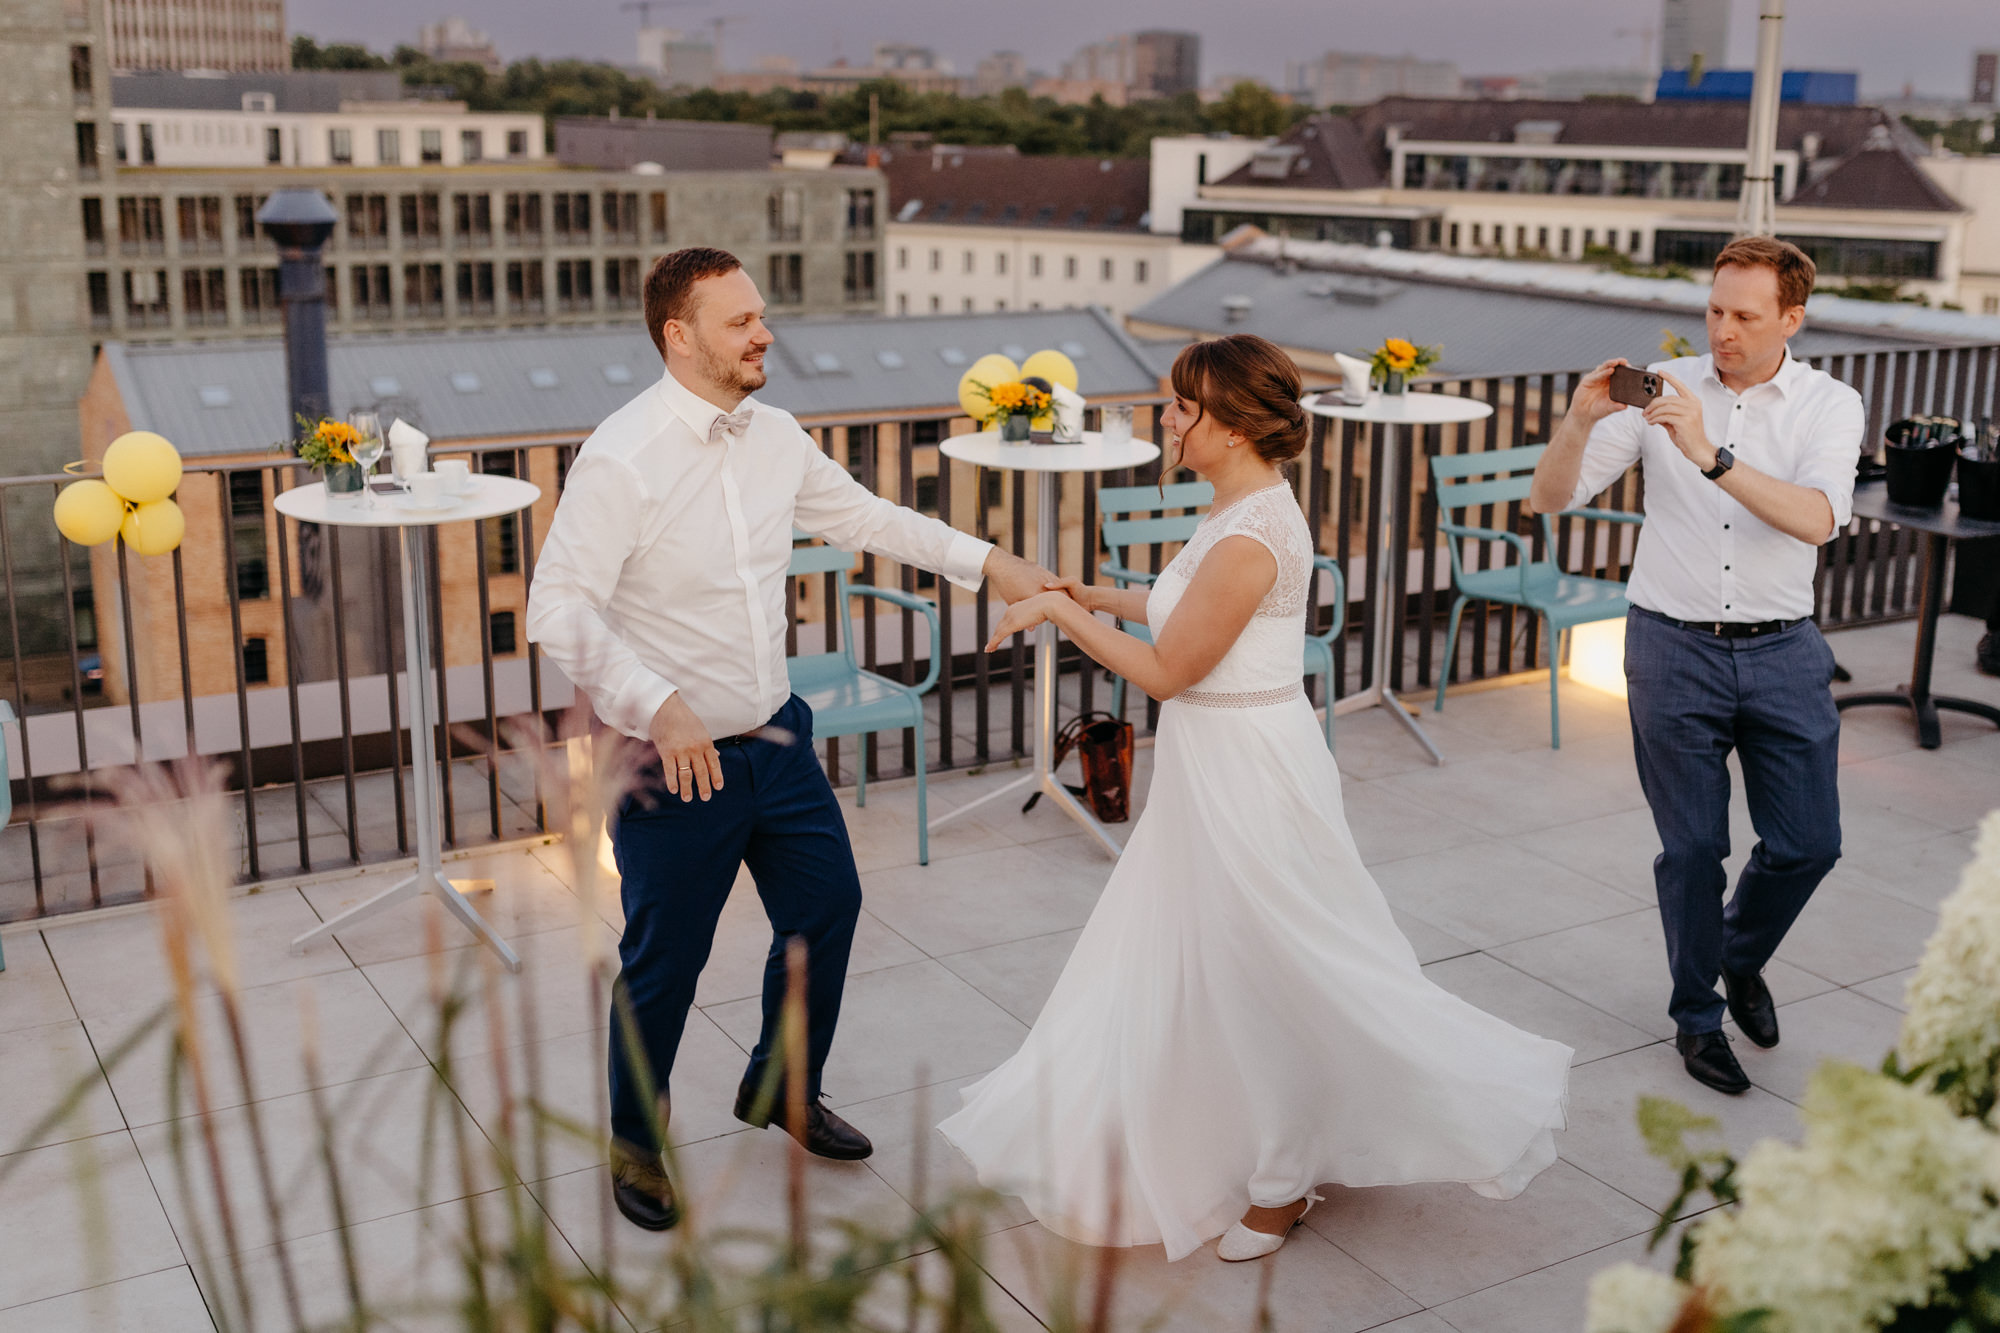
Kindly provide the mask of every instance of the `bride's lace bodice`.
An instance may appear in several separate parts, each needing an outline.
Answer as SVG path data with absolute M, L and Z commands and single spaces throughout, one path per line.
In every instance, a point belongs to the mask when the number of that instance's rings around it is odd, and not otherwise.
M 1270 549 L 1278 565 L 1277 579 L 1234 644 L 1207 677 L 1178 697 L 1184 702 L 1222 706 L 1251 706 L 1284 701 L 1300 691 L 1303 671 L 1302 642 L 1314 551 L 1309 527 L 1288 485 L 1279 484 L 1250 494 L 1206 516 L 1191 538 L 1162 570 L 1147 599 L 1148 622 L 1157 640 L 1208 551 L 1224 538 L 1244 535 Z

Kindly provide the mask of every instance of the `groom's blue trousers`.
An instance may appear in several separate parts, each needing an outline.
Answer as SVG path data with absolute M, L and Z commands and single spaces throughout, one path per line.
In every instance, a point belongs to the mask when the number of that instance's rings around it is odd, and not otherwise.
M 1625 664 L 1637 770 L 1663 846 L 1655 862 L 1655 880 L 1673 985 L 1668 1011 L 1682 1034 L 1720 1030 L 1726 1006 L 1716 989 L 1721 969 L 1748 975 L 1762 970 L 1841 851 L 1837 774 L 1840 719 L 1829 688 L 1835 667 L 1832 651 L 1809 620 L 1767 635 L 1729 639 L 1677 625 L 1636 606 L 1628 614 Z M 1726 762 L 1733 750 L 1739 759 L 1749 814 L 1758 839 L 1725 906 L 1725 859 L 1730 855 L 1730 775 Z
M 768 1060 L 780 1059 L 780 1018 L 787 985 L 787 945 L 795 937 L 807 947 L 807 1099 L 818 1097 L 821 1071 L 834 1036 L 861 894 L 844 818 L 813 749 L 811 710 L 795 695 L 768 724 L 790 740 L 746 740 L 719 745 L 724 787 L 708 801 L 685 801 L 665 790 L 657 755 L 643 772 L 640 787 L 622 801 L 611 831 L 626 922 L 620 945 L 621 969 L 612 1011 L 608 1062 L 613 1137 L 645 1151 L 659 1148 L 628 1051 L 621 1000 L 627 1003 L 656 1092 L 664 1096 L 702 968 L 708 959 L 717 922 L 741 868 L 747 865 L 775 932 L 764 973 L 762 1030 L 744 1075 L 752 1084 L 762 1080 Z

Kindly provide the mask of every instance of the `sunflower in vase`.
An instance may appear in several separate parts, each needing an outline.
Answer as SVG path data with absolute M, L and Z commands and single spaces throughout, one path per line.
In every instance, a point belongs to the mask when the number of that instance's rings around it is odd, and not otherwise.
M 1032 380 L 1001 382 L 987 387 L 984 396 L 992 410 L 984 421 L 988 428 L 998 428 L 1003 438 L 1016 443 L 1029 439 L 1032 423 L 1052 410 L 1053 400 L 1051 390 Z
M 1391 337 L 1370 354 L 1371 378 L 1381 384 L 1382 392 L 1389 395 L 1400 395 L 1409 383 L 1423 376 L 1439 358 L 1441 347 L 1437 345 L 1417 345 L 1406 339 Z

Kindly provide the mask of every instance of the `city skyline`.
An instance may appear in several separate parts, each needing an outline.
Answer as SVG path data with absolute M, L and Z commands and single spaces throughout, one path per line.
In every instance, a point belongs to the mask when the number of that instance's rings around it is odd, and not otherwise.
M 962 22 L 967 7 L 898 0 L 830 7 L 793 0 L 658 4 L 652 22 L 699 31 L 711 16 L 729 16 L 723 51 L 729 68 L 747 68 L 759 54 L 791 56 L 805 69 L 833 63 L 865 64 L 878 40 L 934 46 L 966 74 L 993 49 L 1021 50 L 1031 67 L 1054 72 L 1077 48 L 1123 30 L 1184 27 L 1202 36 L 1202 79 L 1241 72 L 1279 84 L 1286 60 L 1325 48 L 1453 61 L 1468 75 L 1527 73 L 1582 67 L 1636 67 L 1642 62 L 1640 29 L 1650 26 L 1658 52 L 1660 8 L 1656 0 L 1538 0 L 1532 11 L 1470 4 L 1463 0 L 1407 0 L 1392 12 L 1364 10 L 1343 16 L 1336 35 L 1320 7 L 1301 0 L 1276 0 L 1218 23 L 1212 6 L 1188 0 L 1158 0 L 1113 11 L 1080 26 L 1056 0 L 1020 0 L 1004 27 Z M 1867 96 L 1896 96 L 1909 84 L 1920 95 L 1963 97 L 1970 87 L 1972 50 L 2000 46 L 2000 17 L 1986 0 L 1929 0 L 1923 24 L 1884 24 L 1870 0 L 1794 0 L 1788 7 L 1784 54 L 1788 68 L 1858 69 Z M 555 10 L 517 0 L 438 0 L 435 11 L 414 12 L 399 0 L 289 0 L 289 29 L 326 41 L 356 41 L 383 51 L 414 40 L 417 25 L 457 14 L 490 33 L 503 58 L 577 56 L 630 64 L 637 16 L 610 1 Z M 1754 51 L 1757 4 L 1735 4 L 1730 33 L 1731 65 L 1747 67 Z M 1548 42 L 1549 32 L 1564 33 L 1573 43 L 1559 48 Z M 1328 31 L 1324 39 L 1301 36 L 1316 29 Z

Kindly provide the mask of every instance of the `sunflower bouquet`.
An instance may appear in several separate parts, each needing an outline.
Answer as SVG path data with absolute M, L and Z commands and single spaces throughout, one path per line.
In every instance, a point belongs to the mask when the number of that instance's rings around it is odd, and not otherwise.
M 1369 355 L 1372 378 L 1382 383 L 1387 393 L 1400 392 L 1403 386 L 1421 377 L 1439 358 L 1441 347 L 1437 345 L 1419 345 L 1402 338 L 1391 337 Z
M 980 387 L 984 389 L 984 398 L 992 410 L 983 422 L 990 427 L 1010 416 L 1023 415 L 1033 418 L 1046 414 L 1052 406 L 1051 392 L 1028 381 L 1010 381 Z
M 299 457 L 315 468 L 325 469 L 356 464 L 353 447 L 359 440 L 359 432 L 349 423 L 328 419 L 313 422 L 301 417 L 299 423 L 301 431 L 296 450 Z

